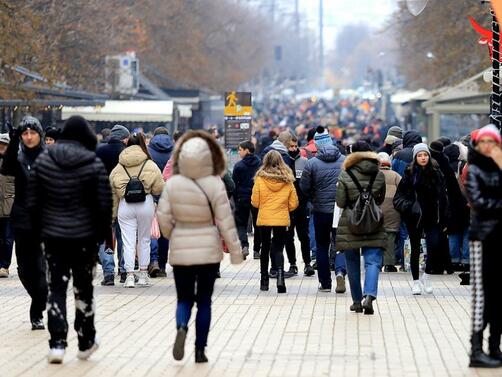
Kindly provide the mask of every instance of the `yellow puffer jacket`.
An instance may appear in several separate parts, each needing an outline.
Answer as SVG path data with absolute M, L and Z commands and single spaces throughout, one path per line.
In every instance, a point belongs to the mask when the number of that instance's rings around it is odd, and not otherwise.
M 253 206 L 259 209 L 257 224 L 259 226 L 290 226 L 290 212 L 296 209 L 299 203 L 295 187 L 293 183 L 286 180 L 282 177 L 261 171 L 257 175 L 253 188 L 251 201 Z

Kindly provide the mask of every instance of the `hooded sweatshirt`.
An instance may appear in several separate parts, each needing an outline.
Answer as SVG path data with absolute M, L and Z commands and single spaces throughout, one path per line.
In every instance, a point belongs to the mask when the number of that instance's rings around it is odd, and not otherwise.
M 111 225 L 112 199 L 107 172 L 101 160 L 97 158 L 95 152 L 88 150 L 79 142 L 66 140 L 60 140 L 39 156 L 30 176 L 27 197 L 27 206 L 34 222 L 34 230 L 39 231 L 42 239 L 53 238 L 76 239 L 91 239 L 99 242 L 103 241 L 107 232 Z
M 285 177 L 275 172 L 260 170 L 257 175 L 253 189 L 251 201 L 254 208 L 259 208 L 257 223 L 258 226 L 290 226 L 290 212 L 294 211 L 298 206 L 298 199 L 294 185 L 294 178 Z
M 160 134 L 153 137 L 150 142 L 148 146 L 148 150 L 153 160 L 157 165 L 162 172 L 171 156 L 172 152 L 174 148 L 174 144 L 172 138 L 168 135 L 164 134 Z

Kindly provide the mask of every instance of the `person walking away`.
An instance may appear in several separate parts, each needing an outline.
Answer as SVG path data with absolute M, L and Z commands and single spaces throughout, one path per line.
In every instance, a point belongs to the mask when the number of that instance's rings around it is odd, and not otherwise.
M 412 294 L 419 296 L 423 290 L 430 295 L 433 291 L 430 276 L 438 258 L 440 258 L 442 245 L 440 241 L 440 234 L 446 227 L 448 202 L 445 183 L 443 176 L 436 161 L 431 158 L 429 148 L 426 144 L 420 143 L 413 148 L 413 163 L 406 169 L 404 177 L 400 182 L 393 202 L 395 209 L 401 213 L 401 217 L 405 222 L 410 237 L 411 253 L 410 261 L 413 280 Z M 425 272 L 420 281 L 419 266 L 421 239 L 423 234 L 425 234 L 427 253 Z
M 289 155 L 288 147 L 289 148 L 293 138 L 293 134 L 289 131 L 282 131 L 276 140 L 262 151 L 261 158 L 263 160 L 265 156 L 270 150 L 274 150 L 280 153 L 281 156 L 286 165 L 290 168 L 292 173 L 294 172 L 295 168 L 295 164 L 293 159 Z
M 15 185 L 14 177 L 0 174 L 0 278 L 9 278 L 9 269 L 11 262 L 14 238 L 11 228 L 10 215 L 12 207 L 14 201 Z M 0 172 L 1 172 L 4 156 L 10 141 L 9 134 L 5 133 L 0 135 Z
M 288 229 L 286 243 L 286 251 L 290 265 L 289 273 L 293 275 L 298 275 L 298 268 L 296 264 L 295 229 L 300 243 L 302 257 L 304 264 L 304 276 L 312 276 L 316 273 L 311 264 L 311 255 L 309 233 L 309 219 L 308 198 L 300 188 L 300 181 L 308 159 L 301 156 L 298 147 L 298 141 L 295 136 L 289 146 L 289 155 L 295 162 L 295 180 L 294 184 L 299 201 L 299 207 L 291 213 L 291 224 Z
M 171 157 L 174 146 L 173 140 L 171 138 L 168 134 L 168 129 L 165 127 L 157 127 L 154 131 L 153 137 L 148 145 L 148 150 L 153 160 L 162 172 Z M 150 277 L 159 277 L 160 272 L 160 277 L 164 276 L 162 269 L 165 271 L 165 267 L 167 262 L 167 256 L 169 245 L 168 240 L 161 235 L 159 238 L 152 238 L 150 245 L 151 249 L 150 256 L 150 264 L 148 270 Z M 159 198 L 154 196 L 155 203 L 157 203 Z
M 138 248 L 139 276 L 137 285 L 141 287 L 149 286 L 149 279 L 147 271 L 150 261 L 150 248 L 151 226 L 154 217 L 155 207 L 152 195 L 160 195 L 164 184 L 161 173 L 158 167 L 150 158 L 146 145 L 144 135 L 140 133 L 133 133 L 129 139 L 127 148 L 119 155 L 119 163 L 113 170 L 110 176 L 110 181 L 114 198 L 114 218 L 118 218 L 119 225 L 121 229 L 124 251 L 124 260 L 127 277 L 123 287 L 130 288 L 135 288 L 135 279 L 134 274 L 136 250 Z
M 48 361 L 52 363 L 62 363 L 67 344 L 68 326 L 66 312 L 66 297 L 69 278 L 73 275 L 73 289 L 75 297 L 75 329 L 78 335 L 79 350 L 77 357 L 83 360 L 88 359 L 98 347 L 94 323 L 95 307 L 92 282 L 98 257 L 98 249 L 111 226 L 112 200 L 108 176 L 104 165 L 95 153 L 97 138 L 85 119 L 80 116 L 72 116 L 67 120 L 57 143 L 51 146 L 38 157 L 29 179 L 27 206 L 34 220 L 35 230 L 43 241 L 46 261 L 49 271 L 48 324 L 50 335 Z
M 258 215 L 258 210 L 251 205 L 251 196 L 254 183 L 254 178 L 261 164 L 261 160 L 255 155 L 255 149 L 253 144 L 249 141 L 245 141 L 239 144 L 238 152 L 241 160 L 235 164 L 232 175 L 232 178 L 235 184 L 235 219 L 240 241 L 242 246 L 242 251 L 244 259 L 249 255 L 249 243 L 247 233 L 249 217 L 251 213 L 254 231 L 254 240 L 253 245 L 254 255 L 254 259 L 260 259 L 261 238 L 256 223 Z
M 502 328 L 502 317 L 500 313 L 499 287 L 500 283 L 500 267 L 502 263 L 501 245 L 502 241 L 502 155 L 500 131 L 493 125 L 482 127 L 472 141 L 472 147 L 469 152 L 466 189 L 471 207 L 470 241 L 471 245 L 472 322 L 470 367 L 502 367 L 502 355 L 500 347 Z M 483 331 L 489 325 L 490 329 L 489 346 L 489 356 L 483 352 Z
M 401 127 L 400 127 L 398 123 L 392 123 L 389 128 L 387 132 L 387 135 L 384 141 L 384 145 L 376 151 L 379 152 L 383 152 L 388 154 L 389 156 L 392 155 L 393 149 L 393 145 L 395 145 L 398 141 L 402 141 L 403 137 L 403 131 Z
M 286 289 L 284 273 L 284 260 L 283 251 L 286 240 L 287 227 L 291 226 L 290 213 L 298 207 L 298 199 L 294 185 L 295 179 L 292 172 L 284 162 L 280 153 L 273 149 L 265 155 L 262 166 L 257 172 L 252 192 L 251 203 L 258 211 L 257 227 L 259 227 L 262 239 L 262 249 L 260 261 L 260 268 L 261 274 L 260 289 L 266 292 L 269 288 L 268 263 L 271 256 L 277 269 L 277 293 L 286 293 Z
M 129 130 L 124 126 L 117 124 L 111 129 L 108 141 L 102 144 L 97 148 L 96 153 L 97 157 L 104 163 L 106 170 L 109 176 L 112 171 L 119 163 L 119 156 L 126 146 L 130 136 Z M 100 246 L 99 253 L 99 257 L 103 270 L 104 277 L 101 283 L 104 286 L 114 286 L 115 269 L 114 250 L 110 247 L 106 247 L 104 243 Z M 120 227 L 116 220 L 112 226 L 117 245 L 117 251 L 118 271 L 120 274 L 120 283 L 125 283 L 127 275 L 124 265 L 123 250 L 123 246 Z
M 332 238 L 336 238 L 336 229 L 332 227 L 334 210 L 337 191 L 336 186 L 345 158 L 333 144 L 330 136 L 319 128 L 315 138 L 318 151 L 316 156 L 308 161 L 304 169 L 300 182 L 300 187 L 303 193 L 311 200 L 313 207 L 313 217 L 317 250 L 316 257 L 319 281 L 320 285 L 319 290 L 326 292 L 331 291 L 332 284 L 329 259 L 329 250 Z M 346 272 L 345 257 L 344 253 L 338 253 L 335 260 L 336 286 L 336 293 L 345 293 L 345 278 Z
M 307 144 L 306 146 L 301 148 L 300 151 L 301 157 L 303 157 L 309 159 L 314 158 L 317 152 L 317 148 L 315 142 L 314 137 L 316 133 L 316 128 L 312 128 L 308 131 L 307 136 Z
M 343 169 L 338 180 L 336 202 L 342 210 L 342 214 L 339 223 L 336 236 L 336 249 L 345 252 L 349 282 L 353 303 L 349 309 L 358 313 L 363 312 L 368 315 L 374 314 L 373 301 L 377 300 L 379 274 L 382 266 L 383 251 L 386 245 L 386 235 L 383 222 L 373 224 L 372 230 L 353 231 L 349 223 L 349 213 L 363 193 L 370 193 L 369 198 L 374 200 L 376 206 L 382 205 L 385 199 L 386 190 L 385 175 L 379 168 L 378 155 L 370 151 L 370 146 L 366 143 L 359 142 L 352 146 L 352 152 L 344 162 Z M 363 257 L 365 266 L 364 289 L 361 288 L 361 252 Z
M 172 354 L 177 361 L 184 358 L 184 347 L 193 305 L 197 303 L 195 354 L 195 361 L 199 363 L 208 361 L 205 353 L 211 320 L 211 301 L 217 272 L 223 256 L 220 233 L 229 249 L 231 264 L 239 264 L 243 261 L 241 247 L 224 184 L 220 176 L 226 172 L 226 160 L 223 150 L 211 136 L 203 131 L 189 131 L 179 141 L 173 156 L 173 175 L 166 183 L 160 199 L 157 214 L 161 231 L 170 242 L 169 262 L 173 267 L 177 296 L 176 322 L 177 332 Z
M 15 248 L 19 278 L 31 298 L 30 312 L 30 319 L 32 330 L 44 330 L 43 315 L 47 300 L 46 264 L 36 230 L 32 227 L 30 215 L 26 207 L 27 183 L 30 172 L 38 156 L 44 151 L 45 147 L 42 128 L 37 118 L 30 116 L 25 116 L 21 121 L 18 128 L 11 130 L 10 143 L 4 158 L 2 168 L 2 175 L 15 178 L 15 196 L 11 214 L 11 222 L 16 246 Z
M 385 177 L 386 190 L 385 199 L 381 207 L 384 217 L 384 225 L 387 236 L 387 242 L 384 251 L 384 257 L 383 262 L 384 268 L 384 272 L 397 272 L 397 268 L 395 266 L 395 244 L 401 221 L 400 213 L 396 211 L 393 205 L 393 199 L 396 193 L 401 177 L 399 174 L 391 170 L 391 163 L 390 156 L 384 152 L 378 153 L 380 168 Z

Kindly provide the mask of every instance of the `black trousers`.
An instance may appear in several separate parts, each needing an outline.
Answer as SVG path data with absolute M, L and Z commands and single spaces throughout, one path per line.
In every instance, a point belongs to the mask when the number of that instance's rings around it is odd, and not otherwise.
M 291 224 L 288 229 L 285 247 L 288 259 L 290 264 L 295 265 L 297 260 L 296 258 L 295 237 L 295 229 L 300 242 L 303 262 L 307 265 L 311 263 L 310 248 L 309 225 L 308 210 L 301 209 L 297 209 L 290 214 Z
M 501 309 L 499 305 L 500 289 L 500 268 L 502 265 L 502 259 L 501 244 L 502 238 L 499 232 L 492 232 L 482 244 L 482 270 L 482 274 L 484 297 L 484 324 L 490 326 L 490 333 L 491 337 L 496 337 L 500 338 L 502 331 L 502 318 Z
M 249 243 L 247 234 L 249 221 L 249 215 L 251 214 L 254 230 L 254 236 L 253 251 L 259 252 L 261 248 L 261 237 L 259 229 L 256 224 L 258 216 L 258 209 L 253 207 L 250 202 L 239 200 L 236 204 L 234 215 L 238 232 L 239 237 L 242 247 L 249 247 Z
M 18 267 L 18 274 L 21 282 L 31 298 L 30 317 L 31 321 L 43 318 L 43 312 L 46 308 L 48 289 L 47 285 L 46 264 L 43 254 L 41 244 L 37 237 L 35 237 L 31 231 L 25 230 L 15 229 L 15 249 Z
M 45 242 L 45 251 L 49 273 L 48 324 L 51 337 L 49 343 L 51 347 L 57 344 L 62 344 L 66 347 L 68 328 L 66 306 L 67 290 L 69 279 L 73 275 L 73 287 L 76 311 L 74 327 L 78 335 L 79 349 L 86 350 L 93 345 L 96 333 L 94 325 L 95 305 L 93 294 L 93 279 L 95 267 L 98 259 L 98 243 L 90 240 L 49 239 Z
M 260 229 L 262 241 L 262 248 L 260 256 L 260 260 L 261 274 L 268 274 L 268 270 L 269 258 L 271 257 L 274 262 L 273 267 L 284 269 L 284 258 L 283 251 L 286 240 L 287 228 L 284 226 L 276 226 L 272 227 L 266 226 L 261 226 Z

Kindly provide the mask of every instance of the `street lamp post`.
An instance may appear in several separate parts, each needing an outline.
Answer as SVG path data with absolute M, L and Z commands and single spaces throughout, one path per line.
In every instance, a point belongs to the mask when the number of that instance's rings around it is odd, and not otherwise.
M 502 125 L 501 103 L 500 80 L 500 34 L 499 25 L 494 10 L 490 9 L 492 17 L 492 42 L 493 46 L 492 51 L 492 82 L 491 105 L 490 119 L 492 124 L 496 125 L 500 130 Z

